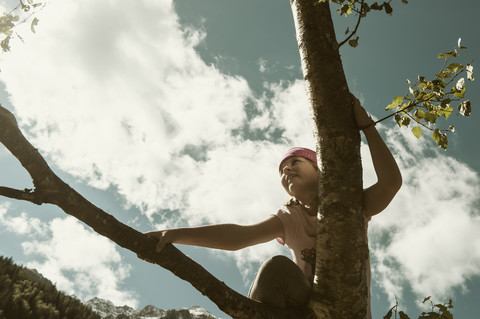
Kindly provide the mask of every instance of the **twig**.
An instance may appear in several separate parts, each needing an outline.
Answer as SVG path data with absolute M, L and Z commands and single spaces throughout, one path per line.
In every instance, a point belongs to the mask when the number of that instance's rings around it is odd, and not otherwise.
M 40 205 L 44 202 L 42 200 L 38 198 L 36 193 L 30 189 L 28 189 L 20 190 L 7 187 L 0 186 L 0 195 L 3 196 L 14 199 L 27 201 Z
M 361 6 L 359 15 L 355 28 L 347 38 L 338 45 L 338 47 L 340 47 L 344 44 L 354 35 L 355 35 L 358 29 L 360 22 L 362 18 L 363 6 L 364 0 L 362 0 L 362 1 L 360 5 Z

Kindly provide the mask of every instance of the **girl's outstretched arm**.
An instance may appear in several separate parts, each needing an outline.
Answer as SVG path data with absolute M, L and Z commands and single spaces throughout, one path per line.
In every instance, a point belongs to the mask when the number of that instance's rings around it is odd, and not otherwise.
M 149 232 L 145 234 L 158 240 L 156 248 L 157 252 L 161 251 L 166 243 L 174 243 L 199 246 L 227 250 L 236 250 L 261 243 L 263 243 L 284 235 L 284 230 L 281 222 L 275 215 L 270 217 L 259 223 L 252 225 L 221 224 L 189 228 L 182 228 Z
M 402 183 L 402 177 L 400 171 L 394 158 L 373 124 L 373 120 L 368 115 L 364 109 L 360 104 L 359 100 L 352 95 L 355 118 L 359 127 L 364 133 L 367 140 L 375 171 L 378 179 L 377 183 L 364 190 L 364 208 L 366 217 L 370 217 L 381 212 L 386 208 L 400 188 Z

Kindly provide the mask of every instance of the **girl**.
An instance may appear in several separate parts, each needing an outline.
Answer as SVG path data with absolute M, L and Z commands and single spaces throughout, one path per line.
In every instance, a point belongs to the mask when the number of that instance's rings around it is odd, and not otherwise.
M 292 253 L 293 261 L 283 256 L 276 256 L 266 261 L 259 270 L 249 292 L 250 298 L 278 307 L 290 309 L 305 309 L 309 299 L 313 280 L 313 269 L 315 262 L 315 236 L 317 209 L 317 172 L 316 155 L 314 151 L 297 147 L 289 150 L 280 162 L 279 171 L 282 186 L 291 197 L 288 203 L 282 206 L 277 213 L 254 225 L 221 224 L 191 228 L 182 228 L 149 232 L 148 235 L 159 240 L 155 250 L 160 252 L 167 243 L 174 243 L 207 247 L 228 250 L 236 250 L 269 241 L 276 238 L 279 242 L 288 246 Z M 401 174 L 393 157 L 375 128 L 374 124 L 358 100 L 352 94 L 354 115 L 358 126 L 366 136 L 378 181 L 372 186 L 364 190 L 364 212 L 367 219 L 385 209 L 399 189 L 402 182 Z M 371 318 L 369 305 L 366 319 Z M 367 273 L 369 278 L 370 270 L 368 265 Z

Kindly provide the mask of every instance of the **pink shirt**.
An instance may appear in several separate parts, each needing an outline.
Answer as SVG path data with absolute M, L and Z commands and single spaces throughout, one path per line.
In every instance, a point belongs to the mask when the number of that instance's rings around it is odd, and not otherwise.
M 316 226 L 317 216 L 310 216 L 298 203 L 286 206 L 282 206 L 274 215 L 280 219 L 284 228 L 284 238 L 276 238 L 280 244 L 285 245 L 290 249 L 294 261 L 302 271 L 307 278 L 313 283 L 315 263 L 316 247 Z M 365 319 L 371 319 L 371 312 L 370 279 L 371 275 L 370 270 L 370 260 L 368 257 L 366 270 L 368 290 L 367 314 Z
M 299 267 L 307 278 L 313 283 L 313 271 L 315 266 L 316 238 L 316 226 L 317 216 L 311 216 L 303 209 L 301 205 L 295 204 L 287 206 L 282 206 L 275 215 L 281 220 L 284 228 L 284 238 L 277 238 L 277 241 L 283 245 L 287 245 L 292 254 L 293 260 Z

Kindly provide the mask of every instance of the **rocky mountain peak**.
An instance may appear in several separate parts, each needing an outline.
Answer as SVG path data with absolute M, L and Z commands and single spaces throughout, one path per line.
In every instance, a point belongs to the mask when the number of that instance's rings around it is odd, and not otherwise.
M 105 319 L 219 319 L 201 307 L 196 306 L 189 309 L 186 308 L 169 310 L 164 310 L 151 305 L 149 305 L 140 310 L 134 309 L 128 306 L 116 306 L 110 301 L 95 297 L 87 302 L 86 305 Z

